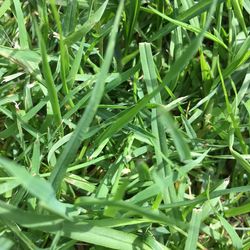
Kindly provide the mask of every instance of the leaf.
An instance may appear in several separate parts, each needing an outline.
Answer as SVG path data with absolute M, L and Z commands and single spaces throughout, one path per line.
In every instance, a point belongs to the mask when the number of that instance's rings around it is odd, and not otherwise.
M 86 36 L 86 35 L 100 20 L 104 12 L 109 1 L 107 0 L 106 0 L 98 10 L 90 16 L 90 18 L 86 21 L 84 25 L 83 25 L 76 31 L 67 36 L 64 40 L 65 44 L 69 46 Z
M 0 166 L 6 170 L 11 176 L 16 177 L 18 182 L 22 185 L 33 195 L 41 200 L 43 206 L 47 208 L 51 211 L 65 218 L 69 219 L 68 212 L 67 212 L 69 207 L 67 205 L 60 202 L 56 199 L 55 193 L 49 182 L 48 182 L 41 178 L 37 176 L 33 176 L 29 173 L 27 171 L 24 167 L 20 166 L 14 162 L 9 160 L 2 157 L 0 157 Z
M 171 18 L 169 16 L 165 15 L 162 13 L 151 7 L 149 7 L 152 12 L 167 20 L 172 23 L 181 27 L 185 29 L 193 32 L 198 33 L 202 32 L 202 29 L 199 28 L 185 23 Z M 221 40 L 212 34 L 208 32 L 204 32 L 204 36 L 209 39 L 219 44 L 225 48 L 226 49 L 228 49 L 225 43 Z
M 191 158 L 190 148 L 189 147 L 185 139 L 178 128 L 174 120 L 170 114 L 163 107 L 159 107 L 159 112 L 160 114 L 163 118 L 164 123 L 164 127 L 166 127 L 166 131 L 170 134 L 173 140 L 176 147 L 178 153 L 180 157 L 181 161 L 185 161 Z
M 69 222 L 54 216 L 37 214 L 33 212 L 26 212 L 20 209 L 16 208 L 11 205 L 4 203 L 0 200 L 0 218 L 4 218 L 8 220 L 13 221 L 18 224 L 24 227 L 31 228 L 45 232 L 55 234 L 60 231 L 60 235 L 69 238 L 74 239 L 78 241 L 89 243 L 113 249 L 126 249 L 130 250 L 141 249 L 149 250 L 151 249 L 141 238 L 136 235 L 129 233 L 120 231 L 106 227 L 96 226 L 94 224 L 81 222 Z
M 39 69 L 39 64 L 41 61 L 41 57 L 37 52 L 29 50 L 22 50 L 10 48 L 0 45 L 0 56 L 2 56 L 8 59 L 17 64 L 29 73 L 31 74 L 35 74 L 37 71 L 41 71 Z
M 9 239 L 2 236 L 1 235 L 0 241 L 1 249 L 4 250 L 8 250 L 12 249 L 12 248 L 14 244 L 14 242 L 10 240 Z
M 222 216 L 218 215 L 220 221 L 222 225 L 225 229 L 229 235 L 232 241 L 234 247 L 238 250 L 242 249 L 243 246 L 242 241 L 232 226 L 233 225 L 230 225 L 228 221 L 223 218 Z
M 1 4 L 0 11 L 0 18 L 4 15 L 6 11 L 10 8 L 11 4 L 11 0 L 6 0 Z
M 61 132 L 63 132 L 63 129 L 61 125 L 62 121 L 60 106 L 56 88 L 51 70 L 48 59 L 46 47 L 43 37 L 39 28 L 36 22 L 35 21 L 35 25 L 37 36 L 38 36 L 40 51 L 41 51 L 42 61 L 43 74 L 45 81 L 45 85 L 47 89 L 48 94 L 52 108 L 55 121 L 56 125 L 61 128 Z
M 193 209 L 191 220 L 189 227 L 188 233 L 185 245 L 185 250 L 193 250 L 197 249 L 197 243 L 199 235 L 200 227 L 201 223 L 202 211 L 201 209 L 195 209 L 197 208 Z
M 237 207 L 230 208 L 229 210 L 225 210 L 225 215 L 227 218 L 230 217 L 237 216 L 248 213 L 250 212 L 250 202 L 247 202 L 247 203 L 241 206 Z
M 84 134 L 88 132 L 90 124 L 91 124 L 103 95 L 105 82 L 112 59 L 115 45 L 115 40 L 117 35 L 119 24 L 120 18 L 123 10 L 124 0 L 121 0 L 114 23 L 110 38 L 105 57 L 103 64 L 97 78 L 96 83 L 93 90 L 88 104 L 70 140 L 66 145 L 55 166 L 52 172 L 50 177 L 50 181 L 56 192 L 59 190 L 62 181 L 66 172 L 68 166 L 74 158 L 80 145 L 81 145 Z M 104 3 L 107 4 L 107 1 Z
M 28 49 L 29 47 L 28 38 L 28 34 L 25 25 L 24 15 L 22 9 L 21 4 L 19 0 L 13 0 L 13 1 L 15 8 L 17 19 L 18 26 L 19 32 L 20 45 L 21 49 Z

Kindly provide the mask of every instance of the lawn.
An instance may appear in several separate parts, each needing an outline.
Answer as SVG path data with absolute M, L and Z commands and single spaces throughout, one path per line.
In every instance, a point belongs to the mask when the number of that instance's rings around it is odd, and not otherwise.
M 51 250 L 121 249 L 126 250 L 187 250 L 200 249 L 217 250 L 250 249 L 250 87 L 250 0 L 28 0 L 0 0 L 0 250 L 46 249 Z

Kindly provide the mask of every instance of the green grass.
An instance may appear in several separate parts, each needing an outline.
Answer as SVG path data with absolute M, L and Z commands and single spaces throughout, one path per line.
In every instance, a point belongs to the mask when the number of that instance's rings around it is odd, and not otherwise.
M 104 1 L 92 0 L 0 0 L 0 248 L 4 250 L 13 249 L 49 249 L 53 250 L 82 249 L 169 249 L 173 250 L 210 249 L 250 249 L 250 244 L 250 135 L 250 48 L 249 26 L 250 0 L 244 0 L 150 0 L 108 0 Z

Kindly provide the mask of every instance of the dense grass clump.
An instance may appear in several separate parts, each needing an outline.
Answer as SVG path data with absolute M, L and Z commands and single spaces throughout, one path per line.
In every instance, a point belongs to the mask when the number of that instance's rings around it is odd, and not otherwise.
M 250 185 L 249 138 L 250 126 L 250 35 L 250 0 L 104 0 L 0 0 L 0 217 L 0 249 L 49 249 L 53 250 L 80 249 L 169 249 L 174 250 L 209 249 L 250 249 Z

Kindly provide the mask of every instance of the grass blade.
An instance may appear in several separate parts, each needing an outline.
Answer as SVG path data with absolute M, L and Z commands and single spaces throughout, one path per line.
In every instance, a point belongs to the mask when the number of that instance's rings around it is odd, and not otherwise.
M 90 100 L 85 111 L 74 132 L 69 142 L 67 143 L 63 152 L 59 158 L 56 165 L 51 173 L 50 180 L 56 192 L 59 190 L 62 181 L 66 172 L 67 167 L 71 162 L 76 154 L 79 147 L 82 142 L 81 137 L 87 132 L 97 110 L 99 104 L 101 100 L 104 90 L 105 79 L 106 79 L 111 62 L 115 45 L 115 41 L 118 30 L 119 23 L 121 15 L 123 8 L 124 1 L 121 1 L 118 9 L 113 28 L 111 34 L 108 47 L 107 49 L 105 58 L 99 74 L 94 88 L 92 92 Z
M 19 0 L 13 0 L 13 1 L 15 8 L 17 19 L 18 24 L 19 32 L 20 45 L 21 49 L 27 49 L 29 48 L 28 37 L 27 31 L 25 27 L 25 23 L 24 16 L 21 6 L 21 4 Z
M 46 87 L 48 91 L 48 94 L 52 108 L 56 124 L 59 127 L 61 127 L 61 132 L 63 131 L 62 124 L 62 120 L 60 108 L 59 101 L 56 88 L 54 81 L 49 63 L 45 44 L 42 36 L 37 24 L 36 25 L 36 30 L 39 42 L 40 49 L 42 58 L 43 72 L 46 84 Z
M 67 206 L 66 206 L 62 203 L 60 203 L 57 199 L 56 201 L 55 193 L 53 189 L 49 183 L 39 177 L 35 177 L 28 173 L 24 168 L 9 160 L 1 157 L 0 159 L 0 163 L 1 167 L 5 169 L 12 176 L 16 177 L 18 181 L 19 182 L 32 194 L 41 200 L 43 206 L 47 208 L 53 212 L 65 218 L 69 218 L 67 214 Z
M 200 229 L 202 210 L 200 209 L 194 209 L 192 214 L 191 221 L 189 227 L 187 238 L 185 245 L 185 250 L 193 250 L 197 249 L 197 243 Z

